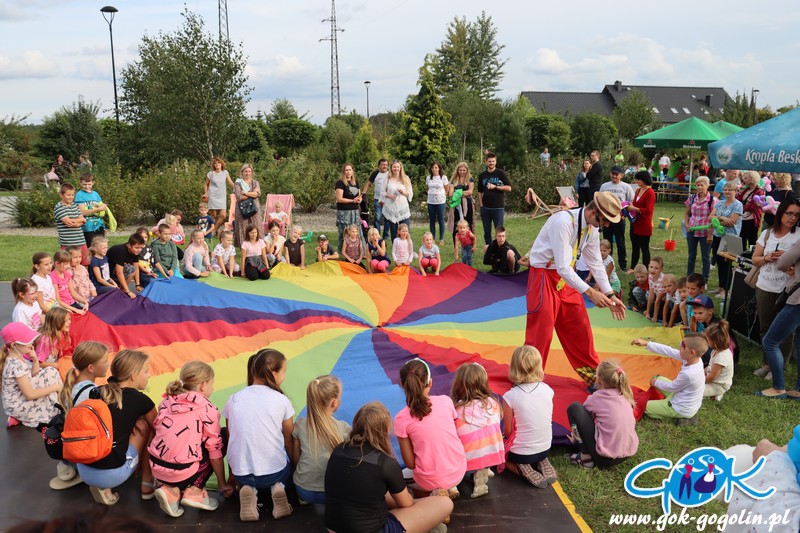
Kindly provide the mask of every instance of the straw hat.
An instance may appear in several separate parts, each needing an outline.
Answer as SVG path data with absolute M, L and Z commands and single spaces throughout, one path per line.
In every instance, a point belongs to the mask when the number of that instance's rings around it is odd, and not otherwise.
M 612 223 L 616 223 L 620 221 L 621 204 L 618 198 L 611 192 L 595 192 L 593 200 L 595 205 L 605 219 Z

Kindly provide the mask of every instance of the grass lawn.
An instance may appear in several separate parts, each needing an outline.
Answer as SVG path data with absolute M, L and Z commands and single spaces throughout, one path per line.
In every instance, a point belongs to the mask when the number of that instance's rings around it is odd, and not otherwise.
M 741 357 L 733 387 L 725 396 L 723 402 L 705 401 L 699 414 L 700 424 L 689 427 L 679 427 L 669 423 L 643 419 L 637 426 L 640 442 L 639 453 L 625 464 L 608 470 L 586 470 L 569 464 L 563 456 L 567 449 L 555 449 L 551 455 L 565 491 L 587 523 L 594 531 L 645 531 L 642 527 L 608 526 L 611 513 L 651 513 L 654 519 L 661 514 L 659 498 L 635 499 L 624 492 L 624 477 L 631 468 L 646 460 L 660 456 L 675 461 L 692 449 L 703 446 L 714 446 L 722 449 L 740 443 L 755 445 L 760 438 L 767 438 L 782 445 L 789 439 L 793 426 L 798 422 L 799 406 L 795 402 L 759 399 L 753 396 L 753 392 L 768 387 L 768 382 L 753 376 L 752 371 L 760 365 L 763 352 L 759 346 L 740 339 Z M 57 245 L 55 237 L 0 236 L 0 248 L 6 252 L 0 255 L 0 279 L 8 280 L 30 272 L 30 258 L 35 251 L 56 251 Z M 687 250 L 678 228 L 674 233 L 679 247 L 675 252 L 663 252 L 664 242 L 670 233 L 655 228 L 651 243 L 653 256 L 660 255 L 665 259 L 665 272 L 673 273 L 679 277 L 686 274 Z M 531 220 L 521 216 L 511 216 L 506 219 L 509 241 L 525 254 L 546 219 Z M 657 204 L 655 218 L 674 215 L 673 226 L 679 228 L 684 206 L 676 203 Z M 659 487 L 665 471 L 656 471 L 642 477 L 639 486 Z M 702 513 L 724 513 L 725 506 L 714 503 L 689 511 L 693 516 Z M 451 264 L 453 256 L 452 246 L 446 245 L 442 247 L 443 265 Z M 421 245 L 421 234 L 427 230 L 418 224 L 411 232 L 416 246 Z M 474 260 L 479 269 L 484 270 L 482 247 L 477 245 Z M 786 375 L 787 383 L 794 383 L 796 376 L 793 366 Z M 631 277 L 618 271 L 624 290 Z M 717 274 L 712 270 L 710 288 L 716 288 Z M 112 244 L 125 241 L 125 237 L 112 238 Z

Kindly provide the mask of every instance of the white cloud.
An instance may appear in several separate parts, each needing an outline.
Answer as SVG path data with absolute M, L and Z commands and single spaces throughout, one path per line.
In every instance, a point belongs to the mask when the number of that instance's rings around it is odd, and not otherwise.
M 47 78 L 55 76 L 58 72 L 58 66 L 41 52 L 37 50 L 30 50 L 12 57 L 4 56 L 0 56 L 0 79 L 35 78 Z
M 557 51 L 549 48 L 539 48 L 535 53 L 533 57 L 528 59 L 527 62 L 532 72 L 540 74 L 558 74 L 569 70 L 570 66 L 564 61 L 560 57 Z

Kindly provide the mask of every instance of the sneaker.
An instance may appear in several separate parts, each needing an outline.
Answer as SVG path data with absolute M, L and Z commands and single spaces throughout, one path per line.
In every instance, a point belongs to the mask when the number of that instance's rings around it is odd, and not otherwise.
M 77 475 L 77 471 L 75 467 L 60 460 L 57 464 L 57 476 L 60 480 L 65 481 L 71 480 L 73 478 Z
M 545 459 L 539 462 L 537 466 L 540 471 L 549 485 L 557 481 L 557 473 L 555 469 L 550 462 L 546 457 Z
M 712 397 L 713 400 L 718 402 L 722 401 L 723 397 L 724 397 L 724 393 Z
M 494 471 L 490 468 L 486 470 L 488 471 L 488 477 L 491 478 L 495 477 L 495 475 Z
M 240 508 L 240 521 L 259 521 L 259 514 L 257 500 L 257 491 L 254 487 L 245 485 L 239 490 Z
M 21 424 L 21 422 L 17 419 L 13 417 L 9 416 L 7 420 L 7 428 L 10 428 Z
M 527 480 L 534 486 L 538 488 L 546 488 L 548 484 L 545 478 L 529 464 L 516 464 L 517 468 L 521 475 Z
M 49 487 L 53 490 L 64 490 L 72 487 L 82 483 L 81 477 L 77 473 L 74 477 L 68 480 L 64 480 L 57 476 L 52 478 L 49 482 Z
M 754 371 L 752 375 L 759 377 L 765 377 L 770 371 L 770 367 L 768 366 L 762 366 Z
M 200 493 L 190 493 L 184 491 L 183 496 L 180 502 L 182 505 L 195 508 L 209 511 L 213 511 L 217 509 L 219 505 L 218 501 L 216 499 L 210 498 L 205 490 Z
M 473 491 L 470 498 L 477 498 L 485 495 L 489 493 L 488 485 L 488 481 L 489 477 L 488 472 L 491 469 L 483 468 L 476 471 L 473 477 L 474 484 Z
M 179 496 L 174 495 L 173 493 L 164 487 L 160 487 L 154 491 L 155 498 L 159 503 L 160 508 L 168 515 L 175 518 L 180 517 L 184 512 L 183 508 L 180 507 L 180 503 Z
M 690 426 L 695 425 L 698 423 L 699 419 L 697 415 L 694 416 L 690 418 L 681 418 L 675 419 L 675 421 L 676 425 L 683 426 Z
M 272 514 L 275 519 L 279 519 L 291 515 L 293 508 L 288 502 L 288 501 L 283 483 L 279 482 L 273 485 L 271 489 L 271 493 L 273 504 L 273 510 Z

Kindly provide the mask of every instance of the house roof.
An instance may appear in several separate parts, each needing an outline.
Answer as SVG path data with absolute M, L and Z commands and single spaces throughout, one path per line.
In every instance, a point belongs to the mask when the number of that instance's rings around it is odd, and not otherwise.
M 676 123 L 693 116 L 705 120 L 711 120 L 711 114 L 721 114 L 726 99 L 730 97 L 723 87 L 681 87 L 626 85 L 618 81 L 613 84 L 605 85 L 600 93 L 544 91 L 527 91 L 522 93 L 531 103 L 538 112 L 550 113 L 573 116 L 578 113 L 587 112 L 595 113 L 610 117 L 617 105 L 631 94 L 634 89 L 638 89 L 645 94 L 653 105 L 656 121 L 666 125 Z
M 589 112 L 607 116 L 612 114 L 615 106 L 614 99 L 607 94 L 603 93 L 571 92 L 539 91 L 522 92 L 523 96 L 527 97 L 537 112 L 567 115 L 573 115 L 584 112 Z

